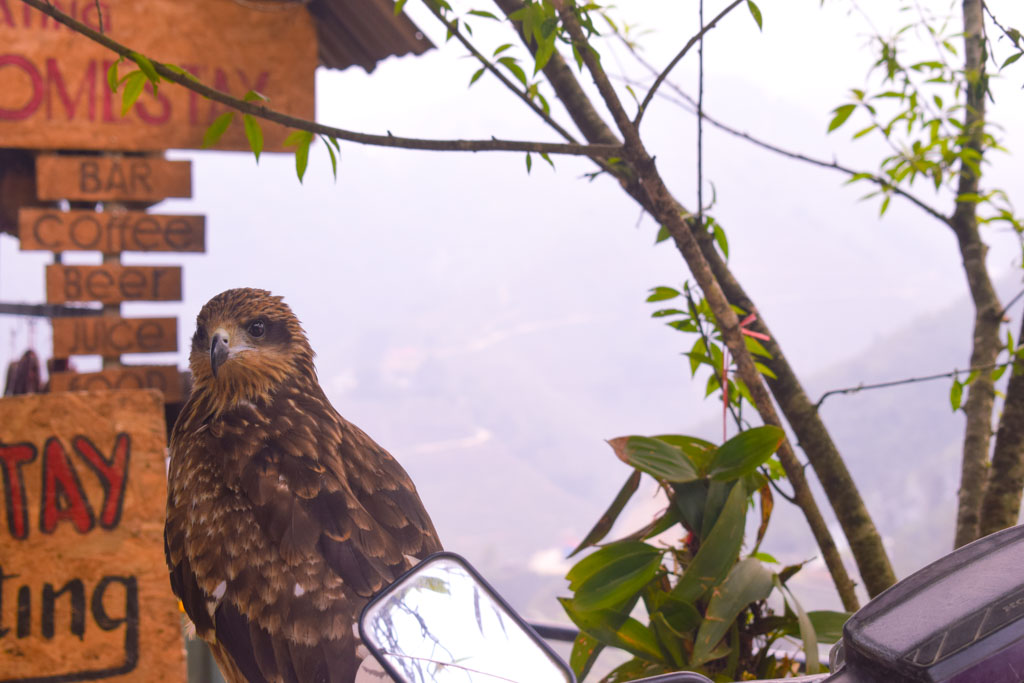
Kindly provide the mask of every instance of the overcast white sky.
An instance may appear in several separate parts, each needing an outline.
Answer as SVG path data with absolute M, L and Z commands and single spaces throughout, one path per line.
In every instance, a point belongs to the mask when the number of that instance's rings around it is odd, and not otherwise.
M 194 199 L 166 201 L 156 211 L 202 214 L 209 218 L 206 255 L 125 255 L 125 263 L 183 263 L 185 299 L 181 304 L 125 304 L 126 315 L 179 314 L 181 352 L 163 358 L 184 368 L 193 318 L 206 299 L 228 287 L 257 286 L 285 295 L 311 335 L 322 383 L 338 409 L 396 454 L 418 481 L 428 506 L 443 508 L 438 525 L 449 547 L 482 557 L 495 550 L 480 537 L 516 534 L 520 507 L 552 505 L 559 517 L 521 541 L 522 552 L 571 547 L 591 525 L 626 475 L 601 441 L 621 434 L 684 431 L 721 410 L 703 399 L 703 381 L 691 382 L 680 352 L 693 342 L 650 319 L 645 290 L 656 285 L 679 285 L 688 275 L 671 245 L 652 246 L 657 228 L 612 181 L 579 179 L 592 168 L 578 159 L 557 159 L 555 172 L 537 158 L 528 176 L 522 154 L 447 154 L 344 145 L 336 182 L 322 147 L 314 149 L 304 186 L 297 183 L 291 157 L 266 154 L 257 167 L 249 154 L 184 151 L 168 156 L 193 160 Z M 919 211 L 897 200 L 883 220 L 877 220 L 877 201 L 857 202 L 864 189 L 842 187 L 843 178 L 774 156 L 710 129 L 705 137 L 705 177 L 716 189 L 714 213 L 729 234 L 734 271 L 755 299 L 798 370 L 808 375 L 849 359 L 876 340 L 966 293 L 952 234 Z M 848 143 L 855 124 L 826 136 L 830 110 L 863 82 L 870 61 L 865 23 L 843 0 L 762 1 L 763 34 L 742 6 L 709 35 L 705 56 L 707 111 L 740 129 L 807 154 L 872 168 L 881 148 L 873 142 Z M 369 76 L 358 69 L 317 74 L 318 119 L 349 129 L 425 137 L 556 139 L 488 76 L 466 90 L 475 66 L 455 43 L 446 46 L 433 18 L 412 2 L 408 11 L 440 48 L 418 58 L 390 59 Z M 643 124 L 648 146 L 681 202 L 695 205 L 695 119 L 672 104 L 658 99 Z M 641 39 L 651 63 L 664 65 L 696 29 L 696 2 L 631 0 L 617 12 L 650 33 Z M 1006 126 L 1006 144 L 1019 155 L 994 157 L 990 184 L 1021 194 L 1022 66 L 997 86 L 993 118 Z M 42 302 L 45 254 L 18 253 L 14 239 L 0 235 L 0 301 Z M 25 349 L 31 323 L 0 318 L 0 362 Z M 1001 275 L 1021 266 L 1015 237 L 992 233 L 991 269 Z M 505 453 L 477 464 L 497 482 L 482 494 L 463 461 L 446 461 L 436 454 L 485 453 Z M 1024 26 L 1024 6 L 1005 0 L 991 3 L 1006 25 Z M 879 27 L 892 25 L 895 3 L 876 0 L 862 3 Z M 641 74 L 619 47 L 603 59 L 610 72 Z M 679 68 L 673 79 L 692 94 L 696 90 L 695 52 Z M 49 355 L 48 324 L 34 324 L 36 350 Z M 536 498 L 524 502 L 515 482 L 519 476 Z M 707 18 L 727 3 L 707 0 Z M 515 462 L 516 472 L 488 471 Z M 451 506 L 460 495 L 468 501 L 461 511 Z M 473 24 L 485 41 L 485 21 Z M 967 328 L 948 331 L 967 340 Z

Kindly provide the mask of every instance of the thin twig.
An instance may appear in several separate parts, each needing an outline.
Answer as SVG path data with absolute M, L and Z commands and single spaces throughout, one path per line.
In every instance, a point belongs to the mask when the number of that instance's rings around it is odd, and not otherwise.
M 442 22 L 450 33 L 459 40 L 468 51 L 491 73 L 496 77 L 510 90 L 514 93 L 541 118 L 567 141 L 573 143 L 578 142 L 575 138 L 546 112 L 532 100 L 526 92 L 520 89 L 507 77 L 496 68 L 463 34 L 458 28 L 456 23 L 448 20 L 440 11 L 439 6 L 432 2 L 424 2 L 438 20 Z
M 102 11 L 100 4 L 100 0 L 95 0 L 95 7 L 97 12 L 99 32 L 100 34 L 104 34 L 103 16 Z
M 735 0 L 731 4 L 721 11 L 710 23 L 705 26 L 687 42 L 681 50 L 657 77 L 642 101 L 633 123 L 634 127 L 638 127 L 651 100 L 659 87 L 676 65 L 698 41 L 702 39 L 705 33 L 714 28 L 718 22 L 744 0 Z
M 602 158 L 622 155 L 622 148 L 618 145 L 555 143 L 503 140 L 495 138 L 488 140 L 445 140 L 413 138 L 362 133 L 328 126 L 279 112 L 262 105 L 242 100 L 207 86 L 188 76 L 177 73 L 161 63 L 153 61 L 154 68 L 161 77 L 238 111 L 289 127 L 356 143 L 384 147 L 440 151 L 505 151 L 530 152 Z M 56 20 L 127 59 L 132 59 L 133 50 L 92 29 L 41 0 L 21 0 L 22 2 L 43 12 Z
M 1003 309 L 999 314 L 999 318 L 1004 318 L 1007 314 L 1009 310 L 1024 294 L 1024 290 L 1021 290 L 1005 305 Z
M 942 373 L 927 376 L 915 377 L 872 384 L 862 384 L 852 387 L 830 390 L 824 393 L 815 404 L 815 410 L 818 410 L 827 397 L 838 394 L 854 394 L 866 390 L 870 390 L 923 382 L 946 378 L 954 378 L 963 373 L 969 373 L 993 370 L 1013 365 L 1014 361 L 1003 362 L 962 370 L 956 369 Z
M 908 192 L 890 183 L 882 177 L 872 173 L 858 171 L 840 164 L 834 160 L 830 162 L 817 159 L 781 148 L 723 123 L 701 111 L 699 117 L 722 131 L 745 140 L 757 146 L 780 155 L 824 168 L 841 172 L 849 176 L 860 176 L 876 184 L 882 188 L 909 201 L 930 215 L 950 227 L 951 219 Z M 686 101 L 693 109 L 688 111 L 696 115 L 697 101 L 671 81 L 666 81 L 665 85 Z M 657 73 L 654 67 L 634 50 L 631 51 L 640 64 L 653 73 Z M 658 94 L 685 109 L 682 104 L 663 94 Z M 624 79 L 630 86 L 639 84 L 630 79 Z

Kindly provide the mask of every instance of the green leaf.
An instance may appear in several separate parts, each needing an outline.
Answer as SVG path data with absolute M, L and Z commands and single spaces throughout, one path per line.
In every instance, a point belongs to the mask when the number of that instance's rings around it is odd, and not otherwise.
M 1020 59 L 1024 53 L 1018 52 L 1008 57 L 1000 67 L 1000 70 L 1012 64 Z
M 531 172 L 532 166 L 532 160 L 531 153 L 527 152 L 526 155 L 526 159 L 525 161 L 528 174 Z
M 485 18 L 489 18 L 497 21 L 499 18 L 492 13 L 487 11 L 479 10 L 469 10 L 468 14 Z
M 648 290 L 652 293 L 647 297 L 646 302 L 656 302 L 671 299 L 680 296 L 680 292 L 678 290 L 668 287 L 658 286 Z
M 704 619 L 699 628 L 694 644 L 691 664 L 700 665 L 710 660 L 710 656 L 715 647 L 734 623 L 738 615 L 752 603 L 765 599 L 773 588 L 773 575 L 755 558 L 746 558 L 734 566 L 720 586 L 715 590 L 708 604 Z
M 485 67 L 480 67 L 473 75 L 468 85 L 471 86 L 482 76 L 485 71 Z
M 129 74 L 123 79 L 124 89 L 122 95 L 122 116 L 126 116 L 141 94 L 145 85 L 148 81 L 146 75 L 140 70 Z
M 670 485 L 673 491 L 672 503 L 679 512 L 685 527 L 695 534 L 700 534 L 703 523 L 704 512 L 708 495 L 709 483 L 707 479 L 699 479 L 684 483 Z
M 671 237 L 671 235 L 666 225 L 661 225 L 657 234 L 655 244 L 657 244 L 667 240 Z
M 589 672 L 600 653 L 606 646 L 582 630 L 577 636 L 573 644 L 570 656 L 569 663 L 578 681 L 582 681 Z
M 758 26 L 759 30 L 763 30 L 762 21 L 762 15 L 760 10 L 756 4 L 752 0 L 748 0 L 747 5 L 750 12 Z
M 658 435 L 653 437 L 681 449 L 695 466 L 702 476 L 705 472 L 718 446 L 708 441 L 697 437 L 682 435 Z
M 335 137 L 321 135 L 320 138 L 326 140 L 327 144 L 327 148 L 332 166 L 332 171 L 334 179 L 337 180 L 337 166 L 338 158 L 340 155 L 340 144 Z
M 553 170 L 555 167 L 553 161 L 548 153 L 544 152 L 540 153 L 541 158 L 547 162 Z
M 269 98 L 261 93 L 257 91 L 250 89 L 245 94 L 242 99 L 247 102 L 254 102 L 258 101 L 269 102 Z
M 119 78 L 118 77 L 118 66 L 123 61 L 123 57 L 122 57 L 112 63 L 107 72 L 107 84 L 112 94 L 117 92 Z
M 258 163 L 260 155 L 263 149 L 263 138 L 260 125 L 256 118 L 247 114 L 243 114 L 243 122 L 245 133 L 251 149 Z
M 645 543 L 633 541 L 624 541 L 608 545 L 587 556 L 573 567 L 566 576 L 570 581 L 569 589 L 574 591 L 573 603 L 581 610 L 609 609 L 635 600 L 638 593 L 656 574 L 661 564 L 662 551 Z
M 698 474 L 692 462 L 681 450 L 658 439 L 636 436 L 620 437 L 607 441 L 619 458 L 630 465 L 657 478 L 673 482 L 686 482 L 698 478 Z
M 820 667 L 818 652 L 818 643 L 816 633 L 813 625 L 807 614 L 795 597 L 776 575 L 772 579 L 774 584 L 782 594 L 785 601 L 796 614 L 799 625 L 800 635 L 804 649 L 807 674 L 812 675 L 819 673 Z
M 569 617 L 579 628 L 601 642 L 624 650 L 649 661 L 664 663 L 664 659 L 653 633 L 638 621 L 614 610 L 582 610 L 569 598 L 558 598 Z
M 954 378 L 950 392 L 950 402 L 953 412 L 957 411 L 961 407 L 964 384 Z
M 396 0 L 394 7 L 394 15 L 397 16 L 401 13 L 403 8 L 407 1 L 408 0 Z
M 232 122 L 235 112 L 230 111 L 219 115 L 207 129 L 204 134 L 202 147 L 207 148 L 211 147 L 217 143 Z
M 853 104 L 848 104 L 840 106 L 833 110 L 835 114 L 828 127 L 828 133 L 840 127 L 848 119 L 857 106 Z
M 713 234 L 715 241 L 725 258 L 728 259 L 729 255 L 729 246 L 725 232 L 716 221 L 713 226 Z
M 534 75 L 538 73 L 545 67 L 555 52 L 555 35 L 552 34 L 550 37 L 539 42 L 537 49 L 534 55 L 535 64 Z
M 152 62 L 146 57 L 136 52 L 132 51 L 129 56 L 139 67 L 146 77 L 153 85 L 155 94 L 158 82 L 159 84 L 160 78 Z
M 722 511 L 710 534 L 705 538 L 698 551 L 673 590 L 671 595 L 685 602 L 694 603 L 711 588 L 717 585 L 725 577 L 736 560 L 742 544 L 746 512 L 747 497 L 743 486 L 734 484 Z
M 721 481 L 730 481 L 755 471 L 762 464 L 778 449 L 786 435 L 781 429 L 772 425 L 765 425 L 741 432 L 719 447 L 711 462 L 708 473 L 713 479 Z
M 765 552 L 756 552 L 750 556 L 766 563 L 778 564 L 778 560 L 770 554 Z
M 581 550 L 598 542 L 606 536 L 628 501 L 638 488 L 642 473 L 636 469 L 628 478 L 609 507 L 594 526 L 576 548 L 569 553 L 568 557 L 572 557 Z
M 302 130 L 296 130 L 289 134 L 284 143 L 285 146 L 295 146 L 295 152 L 296 172 L 301 183 L 308 164 L 309 148 L 314 136 L 311 132 Z
M 820 611 L 809 611 L 807 615 L 814 629 L 819 643 L 831 644 L 836 642 L 842 637 L 843 631 L 843 627 L 848 619 L 852 616 L 852 613 L 822 610 Z

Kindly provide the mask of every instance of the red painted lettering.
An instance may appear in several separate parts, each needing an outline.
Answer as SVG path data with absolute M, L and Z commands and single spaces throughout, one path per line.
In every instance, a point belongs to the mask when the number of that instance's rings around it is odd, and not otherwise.
M 42 496 L 40 518 L 40 530 L 45 533 L 53 533 L 59 521 L 70 520 L 79 533 L 86 533 L 93 528 L 95 521 L 94 515 L 76 472 L 59 441 L 52 436 L 46 442 L 43 453 Z
M 47 119 L 53 119 L 52 95 L 55 90 L 62 103 L 67 119 L 74 120 L 81 100 L 85 97 L 88 104 L 87 120 L 91 121 L 95 119 L 96 103 L 96 60 L 89 60 L 84 73 L 79 83 L 73 99 L 69 95 L 60 66 L 56 58 L 49 57 L 46 61 L 46 75 L 47 79 L 46 98 L 46 111 Z
M 8 445 L 0 444 L 0 464 L 2 470 L 4 494 L 6 505 L 6 515 L 9 531 L 15 539 L 25 539 L 28 534 L 28 514 L 24 481 L 20 468 L 23 464 L 31 462 L 36 458 L 36 448 L 31 444 L 23 443 Z
M 10 55 L 0 55 L 0 69 L 7 67 L 19 69 L 27 76 L 31 84 L 31 95 L 27 103 L 16 109 L 0 107 L 0 120 L 21 120 L 33 115 L 43 101 L 44 89 L 43 78 L 36 67 L 27 59 L 19 55 L 8 54 Z
M 104 490 L 104 500 L 99 517 L 99 524 L 106 529 L 113 529 L 118 523 L 122 513 L 124 495 L 128 477 L 128 468 L 130 456 L 130 439 L 127 433 L 119 433 L 116 438 L 110 459 L 105 458 L 85 436 L 77 436 L 71 441 L 74 449 L 96 473 Z

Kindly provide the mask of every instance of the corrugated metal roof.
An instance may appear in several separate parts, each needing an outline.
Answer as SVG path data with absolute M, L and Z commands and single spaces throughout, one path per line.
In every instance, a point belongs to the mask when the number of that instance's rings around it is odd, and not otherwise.
M 306 6 L 314 18 L 318 32 L 320 64 L 330 68 L 343 69 L 353 65 L 361 66 L 368 72 L 373 70 L 378 62 L 392 55 L 421 54 L 434 46 L 404 14 L 395 17 L 392 0 L 310 0 Z

